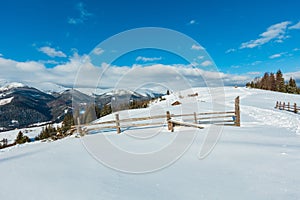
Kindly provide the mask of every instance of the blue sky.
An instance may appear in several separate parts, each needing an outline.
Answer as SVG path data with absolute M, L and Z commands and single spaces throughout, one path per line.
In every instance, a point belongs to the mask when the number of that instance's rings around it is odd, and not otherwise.
M 277 1 L 265 0 L 240 1 L 208 0 L 210 1 L 192 0 L 178 1 L 174 0 L 130 1 L 118 0 L 103 1 L 89 0 L 70 0 L 66 1 L 48 0 L 33 0 L 23 1 L 11 0 L 0 2 L 0 23 L 1 27 L 0 44 L 0 53 L 3 64 L 7 60 L 13 63 L 33 63 L 34 67 L 40 64 L 46 68 L 52 68 L 70 63 L 78 56 L 86 55 L 102 41 L 120 32 L 139 27 L 162 27 L 172 29 L 187 35 L 195 40 L 204 47 L 222 73 L 252 78 L 266 71 L 276 71 L 280 68 L 285 73 L 290 74 L 300 80 L 300 2 L 292 0 Z M 159 51 L 149 51 L 147 52 L 136 52 L 126 58 L 122 58 L 115 64 L 127 66 L 142 63 L 147 64 L 183 64 L 181 60 Z M 12 77 L 6 77 L 4 72 L 0 78 L 13 79 Z

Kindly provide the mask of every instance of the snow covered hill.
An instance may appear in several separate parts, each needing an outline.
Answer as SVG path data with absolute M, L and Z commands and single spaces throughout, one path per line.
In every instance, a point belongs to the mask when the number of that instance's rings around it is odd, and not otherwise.
M 14 88 L 25 87 L 27 86 L 22 83 L 14 82 L 10 82 L 12 83 L 6 83 L 1 87 L 0 88 L 0 92 L 3 92 Z
M 294 95 L 253 89 L 225 87 L 225 101 L 222 106 L 228 110 L 232 110 L 235 96 L 240 96 L 241 106 L 241 127 L 223 127 L 221 137 L 212 152 L 203 159 L 198 159 L 199 151 L 214 125 L 205 125 L 205 129 L 198 129 L 186 127 L 175 127 L 174 133 L 169 132 L 166 126 L 143 127 L 123 129 L 121 134 L 117 135 L 113 129 L 95 132 L 82 138 L 69 137 L 55 142 L 45 143 L 39 142 L 0 150 L 0 198 L 8 200 L 29 199 L 70 199 L 74 200 L 89 199 L 191 199 L 199 200 L 210 199 L 283 200 L 293 200 L 300 199 L 300 114 L 274 109 L 276 101 L 295 102 L 300 104 L 300 95 Z M 165 96 L 166 100 L 154 102 L 149 108 L 119 112 L 121 117 L 127 117 L 164 114 L 167 109 L 173 113 L 180 112 L 191 112 L 195 110 L 195 105 L 199 105 L 199 110 L 210 110 L 212 97 L 204 87 Z M 125 173 L 119 171 L 101 163 L 91 153 L 90 143 L 98 145 L 94 147 L 105 153 L 111 161 L 119 160 L 120 166 L 141 166 L 163 161 L 175 155 L 175 161 L 154 172 L 137 174 Z M 143 163 L 136 161 L 132 161 L 130 157 L 120 157 L 117 152 L 111 152 L 108 146 L 103 146 L 104 139 L 125 152 L 140 155 L 153 154 L 158 153 L 152 163 L 147 160 Z M 175 106 L 169 105 L 177 98 L 183 105 Z M 188 94 L 197 92 L 199 96 L 188 98 Z M 169 151 L 159 154 L 161 150 L 169 147 L 173 147 Z M 9 132 L 0 133 L 0 141 L 3 134 L 10 134 Z M 104 118 L 113 118 L 113 114 Z M 188 149 L 183 148 L 188 143 Z M 176 152 L 181 149 L 185 151 Z

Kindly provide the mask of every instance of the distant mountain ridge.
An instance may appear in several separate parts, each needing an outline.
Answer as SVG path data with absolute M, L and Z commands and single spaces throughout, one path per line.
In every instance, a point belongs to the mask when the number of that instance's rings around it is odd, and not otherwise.
M 0 87 L 0 131 L 8 130 L 27 127 L 33 124 L 44 122 L 59 122 L 63 120 L 65 114 L 72 113 L 73 104 L 81 104 L 92 103 L 101 108 L 108 104 L 130 102 L 130 101 L 149 100 L 156 97 L 162 96 L 162 94 L 149 92 L 142 94 L 132 91 L 120 89 L 97 95 L 88 95 L 74 89 L 68 89 L 68 88 L 58 92 L 49 90 L 45 91 L 42 91 L 34 87 L 31 87 L 21 83 L 6 83 Z

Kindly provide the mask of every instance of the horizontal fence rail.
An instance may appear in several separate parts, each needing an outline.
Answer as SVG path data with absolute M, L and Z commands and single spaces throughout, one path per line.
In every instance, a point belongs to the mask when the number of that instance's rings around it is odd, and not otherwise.
M 117 133 L 121 133 L 121 129 L 123 128 L 149 126 L 162 126 L 167 125 L 169 130 L 173 132 L 174 130 L 174 126 L 186 126 L 198 128 L 202 129 L 204 124 L 210 124 L 230 126 L 240 126 L 240 115 L 239 96 L 235 100 L 235 111 L 213 112 L 209 112 L 186 114 L 171 114 L 168 110 L 165 115 L 161 115 L 144 117 L 140 117 L 121 119 L 118 113 L 115 114 L 115 119 L 106 121 L 99 122 L 95 122 L 88 124 L 80 125 L 78 119 L 78 125 L 73 127 L 74 131 L 76 128 L 80 134 L 84 134 L 90 131 L 96 130 L 111 129 L 116 129 Z

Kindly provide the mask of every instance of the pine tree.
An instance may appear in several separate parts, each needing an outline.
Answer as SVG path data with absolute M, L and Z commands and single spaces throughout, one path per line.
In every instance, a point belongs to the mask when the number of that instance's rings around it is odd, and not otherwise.
M 281 70 L 278 70 L 276 74 L 276 91 L 282 92 L 286 92 L 286 89 L 283 76 Z
M 266 72 L 261 80 L 261 89 L 269 90 L 270 89 L 269 78 L 269 74 L 270 73 Z
M 75 122 L 72 114 L 68 113 L 69 114 L 66 114 L 62 123 L 62 127 L 60 128 L 63 135 L 64 134 L 67 132 L 67 131 L 71 129 L 71 127 L 75 125 Z
M 113 112 L 112 111 L 110 104 L 109 106 L 109 104 L 105 104 L 107 105 L 103 106 L 102 110 L 101 108 L 100 117 L 101 117 L 105 116 Z
M 18 144 L 22 144 L 28 142 L 30 142 L 30 140 L 28 136 L 24 136 L 22 132 L 23 131 L 19 131 L 19 132 L 15 140 L 16 143 Z
M 276 81 L 274 73 L 270 73 L 269 82 L 270 80 L 270 90 L 275 91 L 276 91 Z
M 16 138 L 15 142 L 19 144 L 21 144 L 23 139 L 23 135 L 22 131 L 19 131 L 19 132 Z
M 295 81 L 291 76 L 290 79 L 286 87 L 287 88 L 287 92 L 289 93 L 293 93 L 293 94 L 297 93 L 297 86 Z

